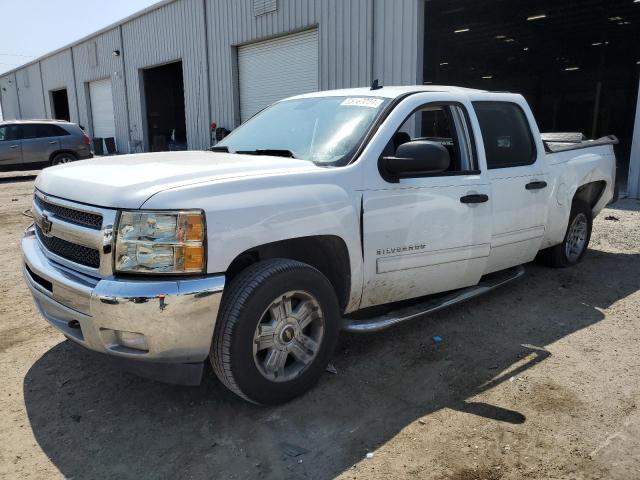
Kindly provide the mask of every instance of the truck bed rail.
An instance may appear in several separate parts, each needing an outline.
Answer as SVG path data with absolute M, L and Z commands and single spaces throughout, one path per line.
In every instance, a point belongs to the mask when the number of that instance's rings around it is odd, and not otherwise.
M 609 135 L 593 140 L 586 139 L 581 133 L 566 132 L 568 133 L 542 133 L 541 135 L 546 153 L 554 153 L 574 150 L 604 145 L 615 145 L 619 143 L 618 138 L 614 135 Z

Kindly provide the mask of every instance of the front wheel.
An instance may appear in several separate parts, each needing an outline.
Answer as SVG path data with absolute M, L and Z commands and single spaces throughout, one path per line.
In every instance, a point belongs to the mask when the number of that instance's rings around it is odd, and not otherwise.
M 325 276 L 313 267 L 293 260 L 275 259 L 257 263 L 249 267 L 235 278 L 225 295 L 217 323 L 210 356 L 214 371 L 223 384 L 241 397 L 258 404 L 276 404 L 285 402 L 309 390 L 317 381 L 329 362 L 338 337 L 340 322 L 338 302 L 332 286 Z
M 590 206 L 585 202 L 576 199 L 573 203 L 565 236 L 563 242 L 543 252 L 546 256 L 547 263 L 554 267 L 562 268 L 572 266 L 580 262 L 585 255 L 590 240 L 592 229 L 592 212 Z

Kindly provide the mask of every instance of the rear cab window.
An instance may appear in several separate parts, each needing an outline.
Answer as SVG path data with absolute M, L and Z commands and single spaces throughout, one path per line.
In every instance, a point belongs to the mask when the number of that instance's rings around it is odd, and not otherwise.
M 473 104 L 479 124 L 484 145 L 488 170 L 533 165 L 537 157 L 535 142 L 526 115 L 519 105 L 509 102 L 487 101 L 477 101 Z

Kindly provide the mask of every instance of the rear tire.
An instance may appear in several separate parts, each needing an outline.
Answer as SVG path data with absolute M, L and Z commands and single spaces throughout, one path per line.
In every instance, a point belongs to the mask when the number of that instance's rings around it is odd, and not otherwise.
M 57 165 L 67 163 L 69 163 L 77 160 L 77 158 L 74 154 L 70 153 L 63 152 L 58 154 L 52 159 L 51 164 L 52 165 Z
M 591 235 L 592 229 L 592 212 L 590 206 L 586 202 L 579 200 L 574 200 L 571 211 L 564 239 L 562 243 L 540 252 L 540 258 L 549 265 L 556 268 L 566 268 L 577 264 L 582 260 L 587 250 Z
M 323 274 L 307 264 L 287 259 L 271 259 L 252 265 L 239 274 L 225 292 L 214 335 L 210 355 L 213 370 L 225 386 L 244 399 L 257 404 L 277 404 L 286 402 L 302 394 L 314 386 L 329 362 L 337 341 L 340 325 L 339 306 L 333 287 Z

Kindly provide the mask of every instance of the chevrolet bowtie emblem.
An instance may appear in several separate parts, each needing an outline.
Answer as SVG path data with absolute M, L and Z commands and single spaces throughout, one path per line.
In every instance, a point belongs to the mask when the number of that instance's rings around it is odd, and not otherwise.
M 41 219 L 41 224 L 40 226 L 42 231 L 45 235 L 49 234 L 52 228 L 52 223 L 48 218 L 46 215 L 43 215 Z

